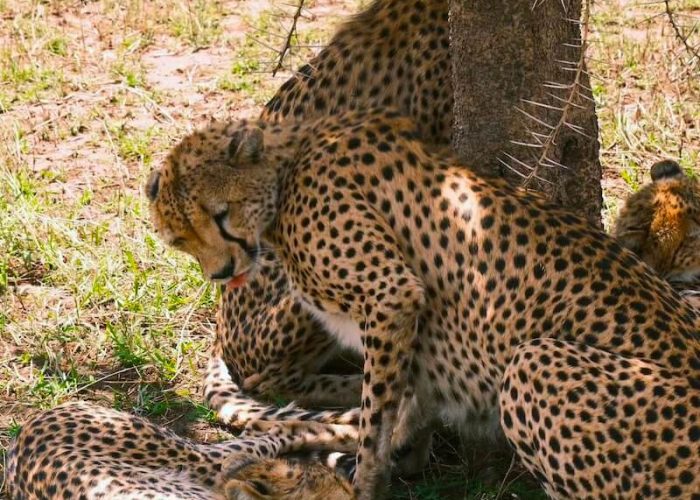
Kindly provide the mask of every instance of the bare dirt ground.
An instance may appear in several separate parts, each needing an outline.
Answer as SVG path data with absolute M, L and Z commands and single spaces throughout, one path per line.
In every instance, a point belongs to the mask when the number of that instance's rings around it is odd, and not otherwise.
M 26 417 L 71 399 L 87 399 L 152 418 L 199 439 L 214 440 L 225 436 L 201 402 L 199 384 L 213 325 L 216 292 L 203 280 L 194 262 L 163 247 L 151 232 L 140 188 L 148 172 L 183 133 L 209 120 L 254 116 L 287 76 L 326 41 L 337 21 L 363 4 L 354 0 L 307 0 L 292 53 L 277 76 L 270 75 L 291 20 L 292 7 L 265 0 L 214 1 L 194 0 L 0 0 L 0 470 L 8 443 Z M 679 39 L 661 3 L 603 0 L 595 3 L 589 62 L 600 122 L 607 224 L 615 217 L 621 201 L 647 179 L 647 169 L 656 159 L 675 157 L 691 175 L 700 165 L 700 113 L 699 0 L 670 1 L 675 22 L 690 48 Z M 485 444 L 470 444 L 458 458 L 449 439 L 445 439 L 426 473 L 414 482 L 397 484 L 395 498 L 534 498 L 542 496 L 517 470 L 507 472 L 511 457 Z

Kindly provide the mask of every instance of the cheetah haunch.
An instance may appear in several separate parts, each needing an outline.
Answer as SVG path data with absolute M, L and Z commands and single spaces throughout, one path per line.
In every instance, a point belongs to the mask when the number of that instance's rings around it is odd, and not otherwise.
M 276 458 L 283 453 L 318 446 L 330 441 L 336 446 L 342 434 L 329 435 L 326 427 L 320 429 L 316 423 L 300 422 L 282 427 L 272 424 L 260 423 L 250 429 L 257 435 L 216 444 L 196 443 L 138 417 L 83 402 L 65 404 L 43 413 L 23 425 L 10 450 L 7 480 L 11 499 L 18 500 L 69 498 L 74 499 L 173 499 L 244 500 L 279 499 L 352 500 L 351 484 L 321 463 L 300 463 Z
M 700 322 L 696 312 L 634 255 L 577 216 L 497 180 L 485 181 L 452 159 L 432 155 L 417 139 L 413 122 L 388 111 L 348 113 L 305 123 L 272 125 L 261 122 L 215 124 L 184 139 L 169 155 L 162 169 L 152 172 L 148 184 L 153 224 L 164 240 L 196 256 L 208 277 L 237 285 L 257 272 L 263 234 L 276 247 L 292 287 L 302 303 L 333 332 L 362 352 L 365 358 L 355 489 L 360 498 L 377 498 L 387 481 L 390 452 L 411 445 L 419 461 L 425 455 L 433 422 L 443 419 L 465 427 L 497 419 L 504 374 L 519 345 L 542 336 L 588 345 L 623 358 L 642 359 L 696 391 L 700 388 Z M 614 464 L 605 488 L 639 494 L 643 480 L 652 480 L 653 467 L 645 460 L 641 480 L 620 464 Z M 506 434 L 521 455 L 527 455 L 527 435 L 521 437 L 505 400 L 501 418 Z M 678 464 L 688 482 L 675 482 L 686 493 L 700 488 L 700 478 L 687 461 Z M 555 469 L 565 482 L 552 484 L 576 497 L 561 464 Z M 591 480 L 575 486 L 594 495 L 604 492 Z M 693 456 L 699 456 L 700 444 L 688 441 Z M 574 449 L 560 450 L 563 465 Z M 515 390 L 528 379 L 515 378 Z

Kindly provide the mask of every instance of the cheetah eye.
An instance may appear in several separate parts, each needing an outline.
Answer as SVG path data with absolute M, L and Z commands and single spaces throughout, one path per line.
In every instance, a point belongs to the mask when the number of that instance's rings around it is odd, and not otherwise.
M 183 246 L 185 243 L 185 239 L 180 237 L 179 237 L 175 239 L 170 243 L 172 247 L 178 248 Z
M 213 215 L 213 218 L 219 230 L 223 234 L 229 234 L 224 224 L 226 219 L 229 214 L 229 209 L 227 208 Z
M 229 213 L 229 208 L 227 205 L 227 207 L 220 211 L 216 213 L 212 216 L 217 224 L 217 225 L 221 226 L 228 215 Z

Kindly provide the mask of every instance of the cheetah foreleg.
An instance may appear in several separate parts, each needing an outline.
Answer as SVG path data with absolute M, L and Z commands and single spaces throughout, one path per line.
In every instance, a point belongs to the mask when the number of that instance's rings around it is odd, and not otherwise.
M 357 460 L 357 471 L 354 484 L 355 492 L 359 499 L 372 499 L 381 497 L 390 477 L 391 440 L 397 417 L 399 405 L 406 383 L 410 361 L 410 349 L 415 333 L 416 306 L 403 311 L 391 307 L 379 309 L 370 308 L 364 325 L 360 324 L 361 328 L 377 323 L 378 328 L 367 329 L 362 339 L 365 352 L 365 376 L 362 394 L 360 429 L 360 444 Z M 391 316 L 381 311 L 392 311 Z
M 406 391 L 399 407 L 398 420 L 392 436 L 392 458 L 399 474 L 409 476 L 417 473 L 423 469 L 428 460 L 432 444 L 433 424 L 433 411 L 426 407 L 427 402 L 421 401 L 415 393 L 413 387 L 409 387 Z

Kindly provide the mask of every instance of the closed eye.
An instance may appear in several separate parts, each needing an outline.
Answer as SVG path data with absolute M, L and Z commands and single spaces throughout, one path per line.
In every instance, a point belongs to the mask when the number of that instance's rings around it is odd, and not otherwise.
M 176 248 L 181 247 L 184 245 L 186 240 L 184 238 L 178 237 L 171 241 L 170 244 L 171 246 Z
M 257 492 L 263 495 L 268 495 L 270 494 L 270 490 L 267 485 L 259 481 L 252 480 L 250 483 Z
M 227 207 L 227 209 L 223 211 L 213 215 L 213 217 L 218 227 L 221 231 L 225 231 L 223 224 L 225 220 L 229 213 L 229 209 Z
M 225 240 L 230 241 L 235 241 L 236 239 L 226 228 L 224 224 L 226 219 L 229 214 L 230 209 L 228 207 L 227 209 L 218 213 L 213 215 L 213 218 L 221 235 Z

